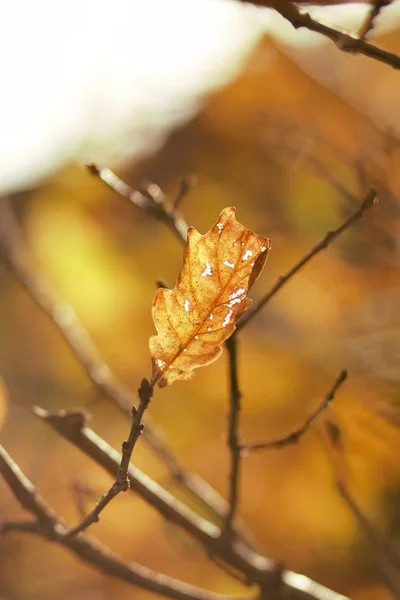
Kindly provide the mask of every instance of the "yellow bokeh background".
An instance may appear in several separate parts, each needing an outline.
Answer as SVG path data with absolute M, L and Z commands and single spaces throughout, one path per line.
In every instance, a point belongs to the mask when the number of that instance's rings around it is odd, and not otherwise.
M 330 229 L 338 226 L 356 207 L 371 184 L 380 191 L 381 203 L 295 277 L 239 336 L 239 372 L 243 398 L 241 434 L 245 440 L 273 439 L 294 429 L 322 399 L 342 367 L 349 369 L 349 378 L 324 416 L 318 420 L 296 446 L 245 456 L 239 510 L 265 554 L 357 600 L 387 600 L 390 596 L 379 581 L 369 543 L 335 489 L 334 469 L 339 467 L 359 505 L 389 545 L 399 533 L 400 451 L 400 390 L 399 145 L 395 136 L 308 76 L 268 39 L 259 46 L 240 79 L 212 99 L 192 123 L 172 135 L 159 154 L 120 173 L 133 187 L 145 180 L 156 181 L 171 198 L 178 192 L 181 177 L 194 173 L 198 182 L 182 203 L 187 222 L 205 233 L 225 206 L 236 206 L 238 220 L 256 232 L 272 238 L 272 250 L 265 269 L 253 292 L 256 299 Z M 148 339 L 154 332 L 150 309 L 159 276 L 173 283 L 182 265 L 182 248 L 169 230 L 116 195 L 79 166 L 69 166 L 39 188 L 13 199 L 34 262 L 63 298 L 72 305 L 111 368 L 134 392 L 150 370 Z M 0 365 L 7 392 L 0 388 L 0 423 L 5 419 L 5 396 L 9 398 L 8 416 L 0 434 L 2 442 L 49 503 L 71 524 L 79 520 L 75 483 L 88 485 L 92 494 L 82 499 L 87 509 L 109 486 L 110 478 L 31 414 L 33 404 L 47 409 L 84 407 L 91 413 L 94 430 L 119 449 L 130 424 L 111 401 L 97 395 L 59 333 L 1 262 L 0 267 Z M 193 379 L 156 392 L 149 411 L 168 443 L 186 467 L 203 475 L 222 495 L 227 495 L 229 463 L 225 441 L 228 394 L 227 359 L 224 355 L 217 363 L 197 371 Z M 117 497 L 91 532 L 125 558 L 220 593 L 249 593 L 206 558 L 204 551 L 131 493 Z M 16 533 L 0 540 L 0 596 L 29 600 L 150 599 L 149 594 L 103 577 L 57 546 Z M 398 75 L 365 59 L 353 58 L 362 74 L 359 91 L 378 103 L 376 87 L 383 76 L 385 88 L 379 95 L 399 93 Z M 134 452 L 134 464 L 175 491 L 164 467 L 142 439 Z M 340 457 L 333 461 L 324 428 L 325 416 L 341 428 L 343 447 Z M 15 519 L 23 513 L 1 481 L 1 519 Z M 380 42 L 400 51 L 400 38 L 393 34 Z M 201 511 L 181 490 L 175 490 L 183 499 Z

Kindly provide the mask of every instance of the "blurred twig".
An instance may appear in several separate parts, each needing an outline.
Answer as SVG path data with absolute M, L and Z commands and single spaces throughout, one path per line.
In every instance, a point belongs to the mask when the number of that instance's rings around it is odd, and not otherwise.
M 328 232 L 317 244 L 290 269 L 276 281 L 271 288 L 252 309 L 245 313 L 238 323 L 236 332 L 239 332 L 249 321 L 255 317 L 258 313 L 275 295 L 286 283 L 306 265 L 309 261 L 326 248 L 343 233 L 353 225 L 356 221 L 360 219 L 365 212 L 367 210 L 377 203 L 378 197 L 375 189 L 371 189 L 362 202 L 359 208 L 337 228 Z
M 400 599 L 400 558 L 395 550 L 389 547 L 374 528 L 353 497 L 346 484 L 347 477 L 340 467 L 343 459 L 343 447 L 342 432 L 338 424 L 332 422 L 328 419 L 325 424 L 327 437 L 329 444 L 327 448 L 329 457 L 333 471 L 336 488 L 355 519 L 361 530 L 367 538 L 374 553 L 377 567 L 383 582 L 392 593 L 394 598 Z
M 89 171 L 94 175 L 101 179 L 104 183 L 121 196 L 127 199 L 133 204 L 165 224 L 180 240 L 186 243 L 188 226 L 183 217 L 177 209 L 179 203 L 183 196 L 189 189 L 188 184 L 184 188 L 179 201 L 174 203 L 170 202 L 165 196 L 160 188 L 155 184 L 149 184 L 146 188 L 146 193 L 140 192 L 132 188 L 124 182 L 113 172 L 107 168 L 101 169 L 93 164 L 88 166 Z
M 400 562 L 397 556 L 385 545 L 344 484 L 337 480 L 337 488 L 342 498 L 353 515 L 359 526 L 366 536 L 374 553 L 378 569 L 384 583 L 396 599 L 400 599 Z
M 97 498 L 99 494 L 91 487 L 87 484 L 77 479 L 71 482 L 70 488 L 75 500 L 76 508 L 79 516 L 82 520 L 87 512 L 86 504 L 86 500 L 90 499 L 93 500 Z
M 400 56 L 377 47 L 361 38 L 353 36 L 333 27 L 320 22 L 311 17 L 311 15 L 298 9 L 293 3 L 288 0 L 270 0 L 271 7 L 290 23 L 295 29 L 304 28 L 319 33 L 333 41 L 340 50 L 346 52 L 363 55 L 386 64 L 396 69 L 400 69 Z
M 61 298 L 51 286 L 33 266 L 20 229 L 8 198 L 0 198 L 0 247 L 12 272 L 23 286 L 42 311 L 53 321 L 99 393 L 110 399 L 129 416 L 135 403 L 135 397 L 131 392 L 114 374 L 105 362 L 71 306 Z M 223 519 L 229 504 L 203 478 L 184 469 L 175 456 L 168 448 L 147 417 L 144 437 L 158 456 L 167 466 L 173 478 L 219 517 Z

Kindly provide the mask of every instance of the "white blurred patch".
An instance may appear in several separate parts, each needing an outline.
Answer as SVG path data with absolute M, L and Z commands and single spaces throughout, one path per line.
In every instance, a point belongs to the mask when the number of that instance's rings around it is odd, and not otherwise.
M 0 193 L 6 193 L 34 184 L 67 161 L 111 163 L 130 157 L 138 157 L 156 150 L 173 127 L 184 122 L 197 112 L 205 95 L 226 84 L 238 74 L 249 54 L 266 31 L 293 47 L 295 58 L 300 58 L 299 48 L 333 45 L 321 36 L 304 30 L 296 30 L 271 10 L 261 9 L 232 0 L 34 0 L 14 0 L 3 5 L 0 26 L 0 52 L 2 59 L 0 74 Z M 313 15 L 351 31 L 358 27 L 367 8 L 361 4 L 309 9 Z M 393 27 L 399 22 L 400 2 L 384 10 L 378 24 L 381 29 Z M 303 64 L 308 69 L 310 61 L 305 57 Z
M 107 162 L 151 152 L 158 147 L 171 127 L 188 119 L 195 113 L 204 95 L 228 82 L 238 71 L 263 31 L 255 8 L 224 0 L 107 0 L 37 0 L 33 2 L 14 0 L 3 7 L 0 29 L 0 52 L 2 56 L 0 110 L 0 191 L 4 193 L 34 183 L 68 160 Z

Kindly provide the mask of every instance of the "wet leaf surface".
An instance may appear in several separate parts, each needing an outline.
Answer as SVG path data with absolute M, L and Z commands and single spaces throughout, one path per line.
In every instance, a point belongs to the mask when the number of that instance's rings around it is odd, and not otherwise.
M 235 208 L 225 208 L 221 213 L 216 224 L 203 236 L 195 228 L 189 228 L 188 243 L 184 255 L 184 263 L 174 290 L 158 289 L 153 302 L 153 318 L 158 334 L 149 339 L 153 365 L 152 384 L 158 383 L 160 387 L 191 377 L 194 369 L 209 364 L 218 358 L 222 351 L 221 344 L 234 333 L 237 320 L 251 303 L 247 294 L 264 267 L 270 246 L 269 240 L 250 231 L 235 219 Z

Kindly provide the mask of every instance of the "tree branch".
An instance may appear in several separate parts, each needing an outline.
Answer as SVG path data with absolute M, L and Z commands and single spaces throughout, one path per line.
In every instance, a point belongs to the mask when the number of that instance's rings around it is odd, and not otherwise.
M 45 315 L 54 323 L 98 392 L 112 401 L 127 414 L 131 415 L 136 398 L 125 385 L 119 381 L 104 360 L 71 306 L 61 298 L 51 286 L 36 270 L 31 261 L 19 226 L 7 198 L 0 198 L 0 247 L 11 271 Z M 202 478 L 184 469 L 159 435 L 147 415 L 144 437 L 152 449 L 168 468 L 173 478 L 199 500 L 220 519 L 225 516 L 228 506 L 225 500 Z M 241 529 L 245 532 L 242 524 Z
M 381 62 L 395 69 L 400 69 L 400 56 L 377 47 L 361 38 L 353 36 L 342 31 L 313 19 L 311 15 L 298 9 L 293 3 L 288 0 L 271 0 L 271 7 L 289 22 L 290 22 L 295 29 L 304 28 L 319 33 L 333 41 L 338 48 L 342 51 L 355 54 L 360 54 Z
M 270 289 L 253 308 L 248 311 L 244 315 L 240 320 L 237 326 L 236 334 L 255 317 L 260 311 L 280 290 L 291 278 L 295 275 L 312 259 L 318 254 L 325 249 L 343 233 L 351 227 L 355 222 L 359 220 L 368 209 L 378 202 L 378 197 L 375 189 L 371 189 L 362 202 L 359 208 L 336 229 L 330 231 L 304 256 L 288 271 L 276 281 Z
M 131 464 L 128 470 L 130 490 L 142 498 L 170 522 L 178 526 L 195 539 L 206 549 L 208 555 L 215 557 L 232 568 L 244 574 L 247 580 L 256 582 L 270 590 L 271 600 L 280 600 L 276 595 L 276 568 L 274 563 L 247 547 L 242 541 L 232 536 L 229 540 L 221 537 L 221 529 L 199 516 Z M 86 425 L 86 415 L 82 412 L 74 412 L 60 411 L 51 413 L 36 407 L 35 414 L 51 426 L 62 436 L 108 472 L 112 477 L 116 475 L 122 456 Z M 304 576 L 285 570 L 282 575 L 282 587 L 295 600 L 347 600 L 345 597 L 323 587 Z M 80 536 L 71 540 L 80 540 Z
M 320 405 L 315 408 L 300 427 L 283 437 L 275 440 L 263 442 L 247 442 L 240 445 L 240 450 L 250 450 L 279 449 L 285 446 L 298 443 L 300 439 L 306 432 L 312 424 L 322 412 L 324 412 L 329 405 L 334 399 L 336 393 L 339 387 L 343 384 L 347 377 L 347 370 L 342 370 L 332 386 L 320 404 Z

